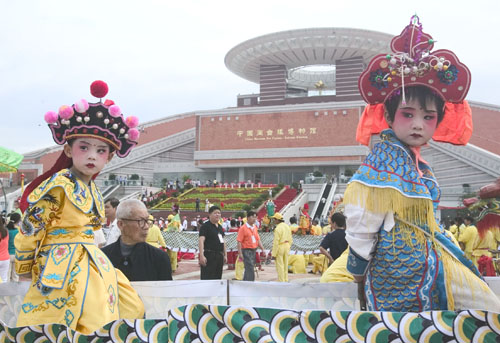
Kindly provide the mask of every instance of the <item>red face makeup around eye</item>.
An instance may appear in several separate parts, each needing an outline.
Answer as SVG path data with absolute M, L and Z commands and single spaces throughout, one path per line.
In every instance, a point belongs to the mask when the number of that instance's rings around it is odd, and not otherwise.
M 73 163 L 72 171 L 84 181 L 88 183 L 93 176 L 101 171 L 109 160 L 110 150 L 107 145 L 98 139 L 85 137 L 85 138 L 76 139 L 71 148 L 71 156 Z
M 434 104 L 429 104 L 426 109 L 422 108 L 417 100 L 412 99 L 404 105 L 400 105 L 396 111 L 394 119 L 391 126 L 397 137 L 404 143 L 410 146 L 421 146 L 427 143 L 432 137 L 437 127 L 437 111 Z

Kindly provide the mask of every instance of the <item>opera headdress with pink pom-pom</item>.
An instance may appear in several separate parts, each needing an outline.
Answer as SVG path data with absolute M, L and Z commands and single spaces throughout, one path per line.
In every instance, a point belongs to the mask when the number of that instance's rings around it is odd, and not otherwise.
M 137 128 L 139 121 L 137 117 L 133 116 L 129 116 L 125 119 L 119 106 L 115 104 L 112 100 L 100 101 L 96 103 L 89 103 L 85 99 L 81 99 L 71 106 L 65 105 L 61 106 L 57 112 L 51 110 L 45 114 L 44 118 L 52 132 L 53 137 L 56 143 L 61 145 L 66 143 L 68 140 L 81 137 L 91 137 L 99 139 L 107 143 L 116 151 L 116 155 L 120 157 L 125 157 L 137 143 L 140 134 Z M 102 81 L 95 81 L 90 85 L 91 94 L 96 97 L 101 99 L 107 95 L 108 89 L 108 85 Z

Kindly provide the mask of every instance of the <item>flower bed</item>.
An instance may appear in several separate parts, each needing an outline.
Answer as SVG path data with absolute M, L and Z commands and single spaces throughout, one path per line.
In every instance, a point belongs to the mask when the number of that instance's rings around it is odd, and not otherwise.
M 224 210 L 231 211 L 241 211 L 244 206 L 248 206 L 257 201 L 261 203 L 265 200 L 263 195 L 267 195 L 269 191 L 269 188 L 238 188 L 234 189 L 216 188 L 198 188 L 190 190 L 190 192 L 177 198 L 171 198 L 155 207 L 155 209 L 170 209 L 175 204 L 179 204 L 179 207 L 184 210 L 195 210 L 196 206 L 196 198 L 200 198 L 200 208 L 205 208 L 205 200 L 208 199 L 211 204 L 220 206 L 220 202 L 224 203 Z

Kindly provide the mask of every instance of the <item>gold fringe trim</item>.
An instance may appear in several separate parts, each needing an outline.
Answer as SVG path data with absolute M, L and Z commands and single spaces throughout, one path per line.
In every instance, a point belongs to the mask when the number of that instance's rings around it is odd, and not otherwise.
M 452 283 L 454 283 L 460 287 L 469 289 L 473 300 L 474 300 L 474 293 L 479 294 L 475 292 L 487 294 L 492 294 L 492 292 L 488 285 L 462 264 L 457 262 L 447 251 L 442 251 L 441 258 L 445 272 L 445 279 L 447 298 L 448 306 L 448 310 L 464 310 L 462 309 L 455 309 L 455 302 L 452 287 Z
M 367 186 L 359 182 L 355 181 L 349 184 L 345 192 L 343 203 L 350 204 L 362 207 L 371 212 L 376 213 L 382 213 L 393 212 L 398 218 L 418 226 L 428 225 L 431 234 L 433 235 L 436 230 L 439 230 L 434 214 L 433 202 L 429 199 L 423 198 L 411 198 L 404 195 L 398 190 L 391 188 L 382 188 Z

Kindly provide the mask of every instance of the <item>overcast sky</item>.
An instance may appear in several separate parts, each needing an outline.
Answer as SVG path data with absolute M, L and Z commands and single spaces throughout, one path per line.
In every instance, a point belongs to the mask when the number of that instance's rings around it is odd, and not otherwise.
M 107 98 L 113 99 L 126 115 L 136 115 L 143 122 L 181 113 L 235 106 L 237 94 L 258 93 L 258 86 L 233 74 L 224 66 L 224 57 L 231 48 L 246 40 L 274 32 L 313 27 L 343 27 L 373 30 L 396 35 L 407 25 L 412 14 L 419 15 L 425 31 L 438 41 L 434 47 L 453 50 L 472 72 L 472 85 L 467 99 L 500 105 L 499 26 L 500 2 L 496 1 L 369 1 L 342 0 L 316 1 L 269 0 L 263 1 L 194 1 L 142 0 L 138 1 L 74 0 L 15 1 L 0 0 L 0 102 L 1 108 L 0 145 L 22 153 L 54 145 L 49 131 L 43 119 L 44 113 L 83 98 L 96 101 L 89 93 L 89 84 L 96 79 L 106 80 L 110 88 Z

